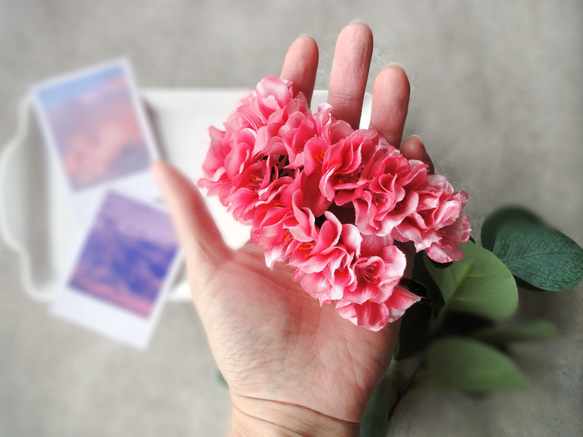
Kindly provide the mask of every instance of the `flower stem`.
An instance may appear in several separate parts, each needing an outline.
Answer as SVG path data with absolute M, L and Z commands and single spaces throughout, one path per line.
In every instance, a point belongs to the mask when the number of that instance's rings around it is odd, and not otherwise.
M 441 309 L 438 314 L 436 319 L 435 319 L 434 323 L 432 323 L 430 330 L 431 335 L 433 335 L 440 329 L 444 322 L 445 317 L 449 309 L 449 305 L 452 301 L 454 299 L 450 299 Z

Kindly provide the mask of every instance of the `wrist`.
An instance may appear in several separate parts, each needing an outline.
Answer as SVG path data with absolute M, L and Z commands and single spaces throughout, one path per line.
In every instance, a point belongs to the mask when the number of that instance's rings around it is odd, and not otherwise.
M 229 437 L 291 437 L 302 436 L 316 437 L 320 436 L 359 437 L 360 423 L 349 422 L 323 414 L 308 408 L 298 405 L 253 398 L 249 398 L 232 394 L 232 411 Z

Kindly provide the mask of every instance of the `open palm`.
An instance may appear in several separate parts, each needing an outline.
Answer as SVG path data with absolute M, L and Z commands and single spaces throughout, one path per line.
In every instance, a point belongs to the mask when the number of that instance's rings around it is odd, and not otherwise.
M 379 332 L 373 332 L 356 326 L 338 316 L 331 304 L 321 306 L 292 280 L 292 271 L 279 262 L 272 271 L 266 267 L 262 249 L 250 243 L 235 252 L 227 247 L 207 210 L 199 192 L 192 183 L 167 164 L 157 163 L 154 169 L 171 211 L 187 261 L 187 267 L 194 303 L 204 325 L 214 357 L 230 388 L 234 407 L 249 416 L 257 416 L 266 410 L 281 411 L 288 407 L 306 411 L 348 424 L 357 424 L 361 419 L 369 399 L 389 365 L 398 329 L 397 324 L 390 324 Z M 359 122 L 372 52 L 372 33 L 363 23 L 352 23 L 339 34 L 329 85 L 329 100 L 336 118 L 345 120 L 356 128 Z M 409 84 L 404 71 L 395 64 L 382 70 L 374 82 L 371 125 L 396 146 L 400 144 L 408 106 Z M 318 60 L 318 47 L 311 37 L 300 37 L 290 46 L 280 77 L 293 81 L 295 91 L 302 91 L 309 99 L 313 92 Z M 414 136 L 403 144 L 402 151 L 405 156 L 431 163 L 419 138 Z M 270 414 L 268 421 L 276 421 L 277 414 Z

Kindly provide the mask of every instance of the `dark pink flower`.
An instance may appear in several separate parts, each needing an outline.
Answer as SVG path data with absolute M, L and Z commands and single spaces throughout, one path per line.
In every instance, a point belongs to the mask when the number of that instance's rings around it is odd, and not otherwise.
M 357 279 L 352 265 L 354 260 L 358 258 L 360 251 L 360 246 L 362 239 L 361 235 L 352 224 L 341 225 L 341 229 L 338 241 L 333 250 L 327 250 L 327 258 L 324 263 L 321 263 L 318 269 L 305 269 L 300 266 L 296 270 L 294 277 L 300 282 L 305 290 L 311 295 L 316 298 L 323 304 L 342 298 L 345 290 L 353 285 Z M 300 250 L 296 255 L 301 253 L 303 243 L 298 246 Z M 311 255 L 304 252 L 305 256 L 309 257 Z M 322 260 L 322 254 L 320 254 L 318 259 Z
M 415 211 L 418 205 L 418 199 L 417 190 L 425 185 L 427 181 L 427 166 L 419 161 L 410 161 L 403 157 L 398 150 L 385 142 L 363 170 L 361 178 L 366 179 L 368 183 L 358 198 L 354 199 L 356 223 L 364 234 L 390 235 L 394 227 L 401 223 L 403 219 Z
M 344 291 L 343 300 L 361 304 L 369 300 L 378 303 L 386 301 L 400 281 L 403 276 L 406 265 L 406 256 L 395 246 L 385 244 L 377 254 L 365 256 L 366 251 L 363 250 L 363 256 L 359 257 L 353 264 L 353 268 L 356 279 L 353 284 Z M 372 237 L 365 237 L 364 241 L 370 238 Z
M 290 246 L 289 263 L 292 267 L 300 268 L 303 272 L 308 273 L 321 272 L 325 267 L 331 266 L 334 270 L 336 266 L 341 264 L 341 260 L 346 253 L 346 249 L 338 244 L 342 233 L 343 226 L 337 218 L 330 212 L 325 213 L 325 219 L 320 227 L 317 227 L 311 211 L 297 211 L 296 212 L 296 218 L 304 213 L 310 218 L 307 227 L 299 225 L 290 229 L 291 234 L 294 236 L 295 240 Z
M 462 210 L 467 201 L 467 193 L 462 191 L 456 192 L 442 175 L 430 175 L 426 186 L 418 192 L 419 198 L 417 210 L 404 219 L 402 223 L 394 229 L 393 235 L 396 240 L 404 242 L 412 241 L 415 245 L 417 251 L 426 250 L 428 255 L 436 262 L 444 263 L 461 259 L 464 254 L 456 243 L 465 243 L 470 237 L 470 225 L 469 220 Z
M 373 155 L 379 142 L 380 135 L 374 130 L 358 130 L 332 144 L 325 152 L 322 163 L 322 176 L 319 187 L 322 193 L 329 201 L 334 200 L 336 204 L 342 205 L 351 201 L 358 197 L 366 181 L 361 178 L 361 173 L 364 166 Z
M 336 301 L 336 310 L 340 316 L 350 321 L 358 326 L 364 327 L 373 331 L 379 331 L 389 323 L 392 323 L 399 319 L 409 307 L 420 300 L 420 297 L 397 285 L 387 301 L 380 303 L 369 301 L 359 304 L 342 300 Z
M 290 101 L 294 99 L 292 83 L 273 76 L 268 76 L 260 81 L 255 90 L 251 91 L 241 102 L 241 104 L 236 111 L 245 122 L 247 126 L 256 130 L 266 125 L 268 120 L 276 113 L 286 108 Z
M 428 175 L 428 166 L 416 160 L 408 160 L 374 130 L 353 130 L 349 123 L 333 118 L 331 105 L 323 104 L 313 114 L 303 93 L 293 94 L 292 84 L 275 77 L 269 77 L 262 80 L 224 124 L 224 130 L 210 128 L 210 147 L 203 166 L 204 176 L 198 183 L 212 195 L 216 195 L 238 221 L 251 225 L 251 241 L 265 247 L 265 263 L 271 268 L 276 261 L 286 262 L 295 269 L 293 278 L 302 285 L 303 289 L 322 304 L 334 304 L 339 314 L 357 325 L 376 331 L 397 319 L 420 298 L 399 286 L 406 267 L 406 257 L 393 242 L 414 242 L 417 251 L 425 250 L 430 258 L 443 263 L 463 257 L 459 244 L 469 239 L 469 220 L 462 210 L 468 200 L 465 192 L 455 192 L 444 176 Z

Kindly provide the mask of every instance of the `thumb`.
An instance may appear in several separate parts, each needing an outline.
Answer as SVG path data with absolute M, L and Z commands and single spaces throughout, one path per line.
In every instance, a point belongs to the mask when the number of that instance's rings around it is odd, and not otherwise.
M 192 286 L 194 278 L 198 282 L 212 276 L 224 261 L 231 255 L 232 251 L 225 243 L 220 232 L 215 223 L 199 190 L 193 185 L 191 181 L 172 166 L 166 163 L 159 161 L 153 164 L 152 170 L 168 207 L 182 248 L 185 254 L 187 266 Z

